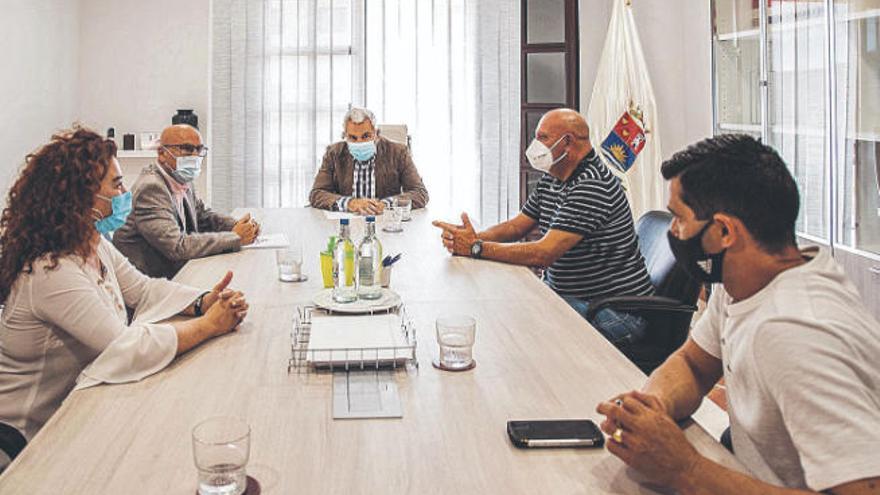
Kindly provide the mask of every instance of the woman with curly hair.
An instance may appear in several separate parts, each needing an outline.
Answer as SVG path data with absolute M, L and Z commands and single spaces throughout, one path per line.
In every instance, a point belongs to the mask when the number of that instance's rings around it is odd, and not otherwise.
M 49 143 L 26 157 L 25 167 L 10 191 L 0 222 L 0 303 L 6 303 L 0 319 L 0 421 L 15 428 L 30 440 L 72 390 L 107 382 L 118 383 L 139 380 L 164 368 L 179 354 L 208 339 L 235 329 L 246 315 L 249 306 L 241 293 L 226 288 L 232 277 L 231 271 L 210 292 L 161 279 L 152 279 L 138 272 L 104 236 L 123 224 L 130 207 L 130 195 L 123 184 L 115 144 L 88 129 L 76 128 L 54 135 Z M 172 323 L 157 323 L 177 314 L 197 317 Z M 129 322 L 127 308 L 134 312 Z

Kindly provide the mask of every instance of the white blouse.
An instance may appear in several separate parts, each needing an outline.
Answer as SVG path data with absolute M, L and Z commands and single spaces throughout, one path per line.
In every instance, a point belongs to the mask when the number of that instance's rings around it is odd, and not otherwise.
M 156 323 L 177 314 L 191 304 L 204 291 L 162 279 L 152 279 L 142 274 L 108 241 L 102 238 L 96 252 L 103 267 L 101 275 L 74 256 L 59 258 L 57 268 L 47 271 L 48 257 L 35 262 L 32 273 L 21 273 L 13 285 L 0 321 L 0 420 L 20 430 L 30 440 L 56 410 L 70 391 L 100 384 L 137 381 L 164 368 L 174 359 L 177 347 L 177 335 L 173 325 Z M 135 309 L 132 322 L 128 323 L 126 307 Z

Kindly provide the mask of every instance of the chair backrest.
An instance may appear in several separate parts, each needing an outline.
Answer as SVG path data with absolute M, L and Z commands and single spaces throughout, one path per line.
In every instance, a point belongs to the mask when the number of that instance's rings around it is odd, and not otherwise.
M 27 442 L 24 436 L 15 428 L 5 423 L 0 422 L 0 448 L 12 461 L 25 447 Z
M 411 138 L 408 134 L 408 127 L 404 124 L 379 124 L 378 128 L 380 135 L 393 142 L 405 145 L 411 150 Z
M 686 304 L 694 304 L 699 293 L 700 284 L 689 276 L 677 263 L 668 243 L 667 235 L 673 218 L 670 213 L 662 211 L 648 211 L 637 222 L 636 229 L 639 239 L 640 250 L 645 260 L 648 272 L 655 289 L 656 295 L 673 298 Z

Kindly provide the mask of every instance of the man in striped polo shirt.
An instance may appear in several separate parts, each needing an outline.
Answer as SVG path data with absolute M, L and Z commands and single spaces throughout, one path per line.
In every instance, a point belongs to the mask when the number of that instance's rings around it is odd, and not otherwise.
M 638 247 L 631 211 L 620 182 L 601 161 L 590 143 L 587 123 L 577 111 L 559 108 L 544 115 L 538 125 L 535 139 L 525 153 L 533 167 L 545 173 L 517 216 L 479 233 L 475 232 L 466 214 L 462 213 L 462 226 L 435 221 L 434 225 L 442 229 L 443 244 L 450 253 L 522 265 L 546 267 L 544 281 L 584 317 L 591 302 L 608 296 L 651 295 L 654 290 Z M 633 346 L 644 336 L 645 322 L 640 316 L 604 309 L 598 313 L 593 323 L 613 344 Z M 542 238 L 533 242 L 518 242 L 538 225 Z

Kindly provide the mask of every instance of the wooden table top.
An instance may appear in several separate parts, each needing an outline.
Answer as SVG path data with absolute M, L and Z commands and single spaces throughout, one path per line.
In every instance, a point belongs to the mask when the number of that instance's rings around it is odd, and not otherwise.
M 232 285 L 246 293 L 251 305 L 250 315 L 238 331 L 210 341 L 173 361 L 166 369 L 137 383 L 100 386 L 74 392 L 0 479 L 0 493 L 133 494 L 194 494 L 197 473 L 192 459 L 191 430 L 200 420 L 217 415 L 242 416 L 252 428 L 249 474 L 260 480 L 264 494 L 317 493 L 655 493 L 639 474 L 602 449 L 518 450 L 507 439 L 506 422 L 511 419 L 584 418 L 601 419 L 594 411 L 597 403 L 623 391 L 640 388 L 646 377 L 527 268 L 449 256 L 442 247 L 437 229 L 430 226 L 430 212 L 417 210 L 400 235 L 378 232 L 386 253 L 404 253 L 392 274 L 391 286 L 400 293 L 419 331 L 419 369 L 395 372 L 404 411 L 402 419 L 332 420 L 331 374 L 288 374 L 291 323 L 298 305 L 307 304 L 322 286 L 318 253 L 338 227 L 321 212 L 309 209 L 256 210 L 266 232 L 281 232 L 304 246 L 306 283 L 288 284 L 278 281 L 273 249 L 250 250 L 191 261 L 174 280 L 210 289 L 228 268 L 236 273 Z M 476 317 L 475 370 L 463 373 L 441 372 L 429 364 L 438 351 L 433 328 L 437 316 L 463 313 Z M 742 471 L 742 466 L 695 422 L 685 427 L 687 437 L 705 456 Z

